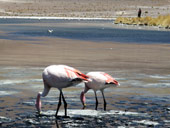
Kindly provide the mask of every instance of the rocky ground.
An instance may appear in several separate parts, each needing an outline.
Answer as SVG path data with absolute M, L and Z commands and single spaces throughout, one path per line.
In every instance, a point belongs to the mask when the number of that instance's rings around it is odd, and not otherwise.
M 87 105 L 91 106 L 90 109 L 84 110 L 72 108 L 73 109 L 68 109 L 68 116 L 70 117 L 63 117 L 64 113 L 62 109 L 60 110 L 59 115 L 61 115 L 57 118 L 54 117 L 55 111 L 53 110 L 46 110 L 42 112 L 40 116 L 36 113 L 35 114 L 34 103 L 35 99 L 33 98 L 28 99 L 30 100 L 24 101 L 22 99 L 17 102 L 12 106 L 16 108 L 15 109 L 10 108 L 5 108 L 9 106 L 7 106 L 1 107 L 1 111 L 6 111 L 6 113 L 15 113 L 12 118 L 9 118 L 4 116 L 0 116 L 0 126 L 1 128 L 8 127 L 16 127 L 20 128 L 20 127 L 24 128 L 33 127 L 57 127 L 68 128 L 73 127 L 71 128 L 80 127 L 84 128 L 103 127 L 139 127 L 141 128 L 148 127 L 163 128 L 161 127 L 168 128 L 170 125 L 170 111 L 169 104 L 167 104 L 163 101 L 154 103 L 150 101 L 140 102 L 135 101 L 132 97 L 127 97 L 132 100 L 131 101 L 123 100 L 118 101 L 113 104 L 115 105 L 111 104 L 117 109 L 105 111 L 103 111 L 100 107 L 98 111 L 94 110 L 93 105 L 94 107 L 93 103 Z M 57 102 L 53 103 L 48 102 L 44 105 L 46 106 L 50 105 L 53 106 L 57 106 Z M 1 104 L 5 102 L 2 100 L 0 100 Z M 70 107 L 75 105 L 73 103 Z M 16 109 L 17 109 L 18 112 L 16 114 Z
M 142 16 L 153 16 L 155 17 L 159 15 L 165 15 L 169 13 L 170 11 L 170 0 L 103 0 L 51 0 L 4 0 L 0 0 L 0 15 L 3 16 L 40 16 L 61 17 L 70 17 L 97 18 L 113 18 L 119 16 L 137 16 L 137 12 L 140 7 L 142 10 Z

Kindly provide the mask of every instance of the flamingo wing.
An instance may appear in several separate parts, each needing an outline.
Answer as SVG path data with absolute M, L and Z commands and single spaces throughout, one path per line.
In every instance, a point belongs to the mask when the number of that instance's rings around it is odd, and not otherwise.
M 102 73 L 106 78 L 106 84 L 112 84 L 119 85 L 119 84 L 113 77 L 106 73 Z
M 88 76 L 87 76 L 79 71 L 79 70 L 67 68 L 65 68 L 65 70 L 67 74 L 67 75 L 69 78 L 73 78 L 78 80 L 79 79 L 87 81 L 89 80 L 87 80 Z

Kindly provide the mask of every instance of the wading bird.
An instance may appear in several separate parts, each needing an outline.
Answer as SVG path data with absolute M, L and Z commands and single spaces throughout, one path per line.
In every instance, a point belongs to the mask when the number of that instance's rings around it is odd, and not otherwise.
M 54 31 L 49 29 L 48 32 L 50 33 L 54 33 L 52 32 Z
M 81 92 L 80 99 L 83 105 L 83 109 L 85 109 L 86 105 L 85 101 L 86 103 L 85 93 L 87 93 L 89 89 L 93 89 L 95 94 L 96 104 L 96 105 L 95 109 L 97 110 L 98 105 L 98 101 L 96 91 L 99 90 L 101 91 L 103 97 L 104 105 L 104 110 L 106 110 L 106 103 L 107 105 L 104 94 L 104 89 L 112 86 L 118 86 L 119 84 L 115 79 L 106 73 L 104 72 L 90 72 L 86 74 L 89 78 L 89 81 L 85 83 L 85 86 L 84 91 Z
M 65 112 L 65 116 L 67 116 L 67 104 L 63 94 L 62 89 L 65 88 L 76 85 L 82 82 L 87 81 L 88 77 L 84 74 L 77 70 L 71 67 L 64 65 L 51 65 L 44 69 L 43 73 L 42 74 L 43 81 L 44 85 L 44 89 L 43 92 L 40 92 L 38 93 L 35 105 L 38 112 L 40 115 L 41 109 L 41 99 L 40 101 L 41 96 L 43 97 L 47 96 L 48 92 L 50 91 L 51 87 L 58 88 L 59 92 L 60 90 L 58 106 L 56 112 L 55 116 L 57 117 L 59 109 L 61 105 L 61 98 L 63 99 Z

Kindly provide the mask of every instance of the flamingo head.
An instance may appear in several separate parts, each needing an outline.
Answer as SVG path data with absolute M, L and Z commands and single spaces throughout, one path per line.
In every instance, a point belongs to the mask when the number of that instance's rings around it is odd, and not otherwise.
M 41 110 L 41 98 L 40 100 L 41 96 L 41 92 L 40 91 L 37 95 L 37 97 L 36 101 L 35 106 L 39 114 L 40 114 Z
M 82 101 L 83 108 L 81 109 L 85 109 L 86 105 L 85 101 L 86 102 L 85 94 L 84 91 L 82 91 L 80 97 L 81 103 Z

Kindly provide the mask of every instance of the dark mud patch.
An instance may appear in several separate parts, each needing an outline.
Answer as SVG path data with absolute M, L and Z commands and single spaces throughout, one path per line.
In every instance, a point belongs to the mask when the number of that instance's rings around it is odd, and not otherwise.
M 79 127 L 83 128 L 104 127 L 151 127 L 158 128 L 163 127 L 168 128 L 170 125 L 170 108 L 168 103 L 164 102 L 151 102 L 147 101 L 143 102 L 142 100 L 136 101 L 129 97 L 129 101 L 123 100 L 116 101 L 114 104 L 109 104 L 108 107 L 116 108 L 113 110 L 103 111 L 100 107 L 98 111 L 94 110 L 93 111 L 94 103 L 89 104 L 91 107 L 85 110 L 80 110 L 80 103 L 78 108 L 74 108 L 68 109 L 68 116 L 70 117 L 64 118 L 64 112 L 63 108 L 60 109 L 58 118 L 55 118 L 55 108 L 57 106 L 57 102 L 52 105 L 53 108 L 49 107 L 51 104 L 50 102 L 45 104 L 42 111 L 41 115 L 38 115 L 34 107 L 34 103 L 35 99 L 34 98 L 24 99 L 19 100 L 16 104 L 10 107 L 7 104 L 5 107 L 1 107 L 1 111 L 8 114 L 0 117 L 0 127 L 4 128 L 7 127 L 27 128 L 38 127 L 63 127 L 61 128 Z M 74 106 L 74 104 L 70 104 L 70 107 Z

